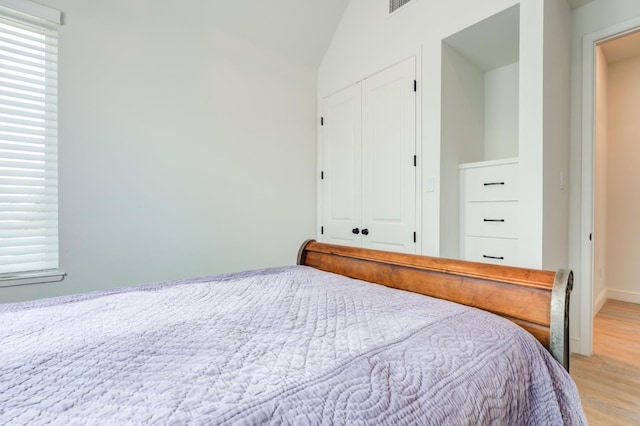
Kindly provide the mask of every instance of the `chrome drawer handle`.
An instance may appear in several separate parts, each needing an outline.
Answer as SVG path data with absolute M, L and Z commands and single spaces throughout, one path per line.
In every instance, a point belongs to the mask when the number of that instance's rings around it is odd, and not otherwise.
M 484 186 L 490 186 L 505 185 L 505 182 L 491 182 L 487 183 L 484 183 Z
M 504 260 L 504 257 L 501 256 L 499 257 L 484 255 L 483 254 L 483 258 L 489 259 Z
M 503 219 L 484 219 L 484 222 L 498 222 L 503 223 L 506 221 Z

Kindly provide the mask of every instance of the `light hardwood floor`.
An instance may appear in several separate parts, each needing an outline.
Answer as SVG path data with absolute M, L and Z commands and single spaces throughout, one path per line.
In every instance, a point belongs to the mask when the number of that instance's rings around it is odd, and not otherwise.
M 616 301 L 608 300 L 594 319 L 594 353 L 590 358 L 573 354 L 571 360 L 571 374 L 577 385 L 588 421 L 590 425 L 640 425 L 640 305 Z

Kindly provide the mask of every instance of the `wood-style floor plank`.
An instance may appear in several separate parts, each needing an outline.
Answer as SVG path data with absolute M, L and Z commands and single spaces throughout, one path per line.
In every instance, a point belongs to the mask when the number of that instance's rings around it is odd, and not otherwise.
M 571 374 L 577 385 L 588 421 L 590 425 L 640 425 L 640 305 L 611 300 L 608 300 L 594 319 L 594 354 L 590 357 L 572 355 Z

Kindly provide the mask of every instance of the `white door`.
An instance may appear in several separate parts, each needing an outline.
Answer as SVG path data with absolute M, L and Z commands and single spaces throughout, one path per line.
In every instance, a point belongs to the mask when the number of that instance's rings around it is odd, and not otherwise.
M 415 58 L 410 58 L 363 81 L 362 86 L 362 130 L 362 222 L 361 227 L 366 235 L 362 235 L 362 247 L 409 253 L 416 253 L 415 233 L 416 229 L 416 168 L 415 164 L 416 144 L 416 95 L 414 83 L 415 79 Z
M 322 107 L 323 114 L 322 137 L 323 166 L 322 195 L 322 222 L 323 232 L 321 240 L 328 243 L 355 246 L 360 246 L 361 210 L 361 181 L 362 177 L 361 158 L 361 133 L 362 119 L 361 84 L 358 83 L 324 99 Z

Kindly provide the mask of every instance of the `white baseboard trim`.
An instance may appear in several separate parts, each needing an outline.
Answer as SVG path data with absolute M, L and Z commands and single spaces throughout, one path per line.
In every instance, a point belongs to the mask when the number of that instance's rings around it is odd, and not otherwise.
M 625 290 L 615 289 L 607 289 L 607 298 L 620 301 L 633 303 L 640 304 L 640 292 L 633 292 Z
M 593 309 L 593 316 L 597 315 L 597 314 L 601 309 L 607 300 L 608 291 L 609 290 L 605 289 L 595 298 Z
M 584 352 L 582 346 L 581 341 L 579 337 L 570 337 L 570 353 L 576 353 L 582 355 L 591 355 Z

